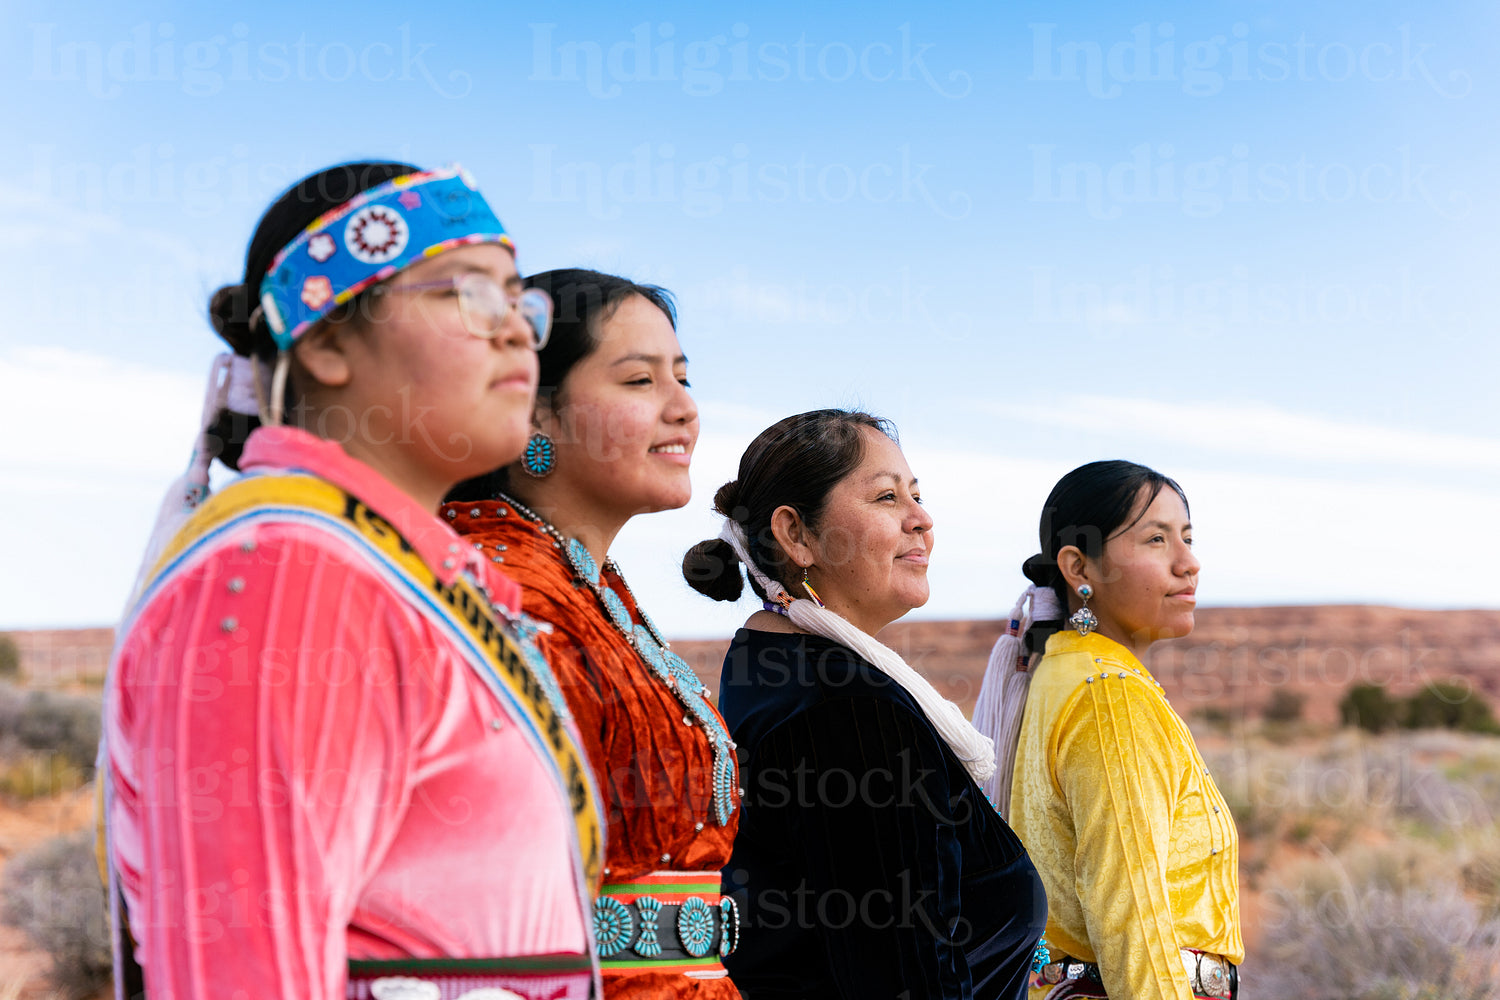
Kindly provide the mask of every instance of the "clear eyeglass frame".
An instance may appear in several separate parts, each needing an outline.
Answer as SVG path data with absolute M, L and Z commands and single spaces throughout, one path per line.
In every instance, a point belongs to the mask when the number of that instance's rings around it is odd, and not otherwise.
M 532 349 L 539 350 L 545 346 L 550 335 L 553 306 L 550 296 L 543 290 L 534 288 L 526 289 L 514 296 L 510 295 L 496 282 L 485 274 L 466 272 L 443 280 L 405 284 L 378 285 L 375 290 L 381 294 L 451 290 L 456 294 L 461 319 L 467 332 L 482 339 L 495 339 L 512 309 L 517 309 L 532 332 Z

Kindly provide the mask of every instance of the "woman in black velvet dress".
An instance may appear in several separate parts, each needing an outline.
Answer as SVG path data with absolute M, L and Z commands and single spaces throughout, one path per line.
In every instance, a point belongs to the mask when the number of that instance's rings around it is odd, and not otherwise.
M 699 591 L 718 600 L 735 600 L 743 589 L 742 564 L 764 605 L 737 634 L 724 663 L 719 706 L 738 746 L 745 807 L 722 889 L 740 904 L 742 937 L 724 963 L 748 1000 L 808 998 L 1021 998 L 1046 915 L 1044 890 L 1024 848 L 980 790 L 995 766 L 992 745 L 894 652 L 872 638 L 885 626 L 926 601 L 932 523 L 889 424 L 866 414 L 822 409 L 788 418 L 761 433 L 741 459 L 738 479 L 720 488 L 714 503 L 727 522 L 721 537 L 695 546 L 684 559 L 684 577 Z

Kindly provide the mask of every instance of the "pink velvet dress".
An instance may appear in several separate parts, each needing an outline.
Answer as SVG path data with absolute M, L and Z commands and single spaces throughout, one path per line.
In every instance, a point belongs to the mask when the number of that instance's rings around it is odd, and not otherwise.
M 289 511 L 208 541 L 128 618 L 108 681 L 105 715 L 106 818 L 112 863 L 151 1000 L 218 997 L 343 999 L 350 960 L 562 958 L 574 970 L 538 980 L 536 996 L 584 997 L 598 982 L 589 929 L 592 891 L 580 861 L 575 815 L 522 720 L 385 572 L 348 539 Z M 294 429 L 257 430 L 248 443 L 242 465 L 251 474 L 309 473 L 361 500 L 448 584 L 465 572 L 486 586 L 496 603 L 519 609 L 520 590 L 440 521 L 338 446 Z

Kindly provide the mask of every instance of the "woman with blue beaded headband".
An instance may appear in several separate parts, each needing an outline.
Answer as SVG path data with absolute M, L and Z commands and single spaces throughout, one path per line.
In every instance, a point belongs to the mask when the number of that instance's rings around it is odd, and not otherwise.
M 1032 583 L 1010 614 L 1010 627 L 994 648 L 975 710 L 975 724 L 997 740 L 998 765 L 991 789 L 1030 850 L 1045 884 L 1050 909 L 1044 946 L 1037 956 L 1031 1000 L 1079 997 L 1188 1000 L 1192 997 L 1233 998 L 1244 951 L 1239 924 L 1236 828 L 1189 731 L 1142 660 L 1155 641 L 1188 635 L 1193 628 L 1199 563 L 1192 550 L 1192 528 L 1186 496 L 1176 482 L 1144 466 L 1119 460 L 1089 463 L 1061 478 L 1046 501 L 1040 523 L 1041 549 L 1022 568 Z
M 726 964 L 747 998 L 1020 998 L 1046 910 L 1039 881 L 1021 843 L 985 797 L 980 785 L 994 768 L 992 745 L 914 669 L 875 637 L 886 625 L 927 601 L 933 522 L 889 423 L 863 413 L 821 409 L 786 418 L 760 434 L 741 457 L 737 479 L 719 488 L 714 505 L 726 522 L 719 537 L 696 545 L 683 560 L 683 575 L 694 588 L 719 601 L 739 598 L 746 574 L 763 605 L 736 635 L 724 663 L 719 699 L 741 755 L 746 792 L 739 836 L 723 874 L 725 889 L 745 906 L 745 943 Z
M 458 488 L 444 513 L 483 557 L 506 567 L 525 586 L 525 611 L 551 627 L 540 639 L 582 732 L 610 815 L 605 883 L 596 907 L 596 930 L 606 997 L 692 997 L 714 1000 L 738 996 L 720 961 L 734 950 L 739 929 L 732 901 L 719 897 L 719 868 L 727 861 L 738 820 L 738 786 L 733 745 L 702 684 L 641 608 L 609 551 L 620 530 L 637 515 L 684 506 L 691 496 L 689 466 L 698 435 L 698 412 L 690 392 L 671 299 L 662 289 L 594 271 L 571 269 L 532 275 L 526 284 L 546 291 L 557 305 L 552 338 L 540 354 L 540 389 L 528 449 L 516 464 Z
M 518 455 L 524 446 L 551 303 L 521 286 L 510 239 L 466 172 L 363 162 L 330 168 L 295 184 L 266 212 L 249 247 L 243 283 L 220 289 L 209 307 L 216 329 L 237 353 L 216 360 L 198 446 L 187 478 L 168 504 L 119 634 L 106 691 L 103 761 L 107 847 L 116 929 L 117 992 L 120 996 L 318 998 L 530 993 L 585 998 L 598 981 L 590 922 L 602 859 L 601 811 L 585 756 L 512 580 L 472 551 L 435 512 L 451 485 Z M 216 454 L 247 474 L 210 498 L 207 462 Z

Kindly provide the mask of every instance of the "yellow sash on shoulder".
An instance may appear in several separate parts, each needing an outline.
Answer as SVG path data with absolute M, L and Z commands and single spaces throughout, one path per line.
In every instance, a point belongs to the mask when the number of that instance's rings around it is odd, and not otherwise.
M 451 585 L 444 585 L 396 528 L 353 495 L 324 480 L 304 473 L 251 475 L 239 480 L 204 502 L 168 544 L 140 590 L 135 608 L 144 607 L 152 593 L 194 562 L 193 556 L 224 536 L 263 521 L 311 523 L 339 535 L 362 549 L 375 565 L 453 644 L 495 697 L 523 727 L 551 767 L 552 775 L 569 802 L 577 834 L 576 866 L 582 876 L 585 906 L 599 888 L 603 854 L 601 808 L 592 772 L 568 722 L 569 716 L 553 673 L 528 635 L 535 627 L 523 616 L 502 615 L 468 571 L 461 572 Z

